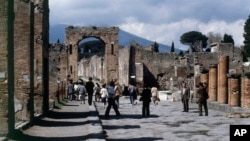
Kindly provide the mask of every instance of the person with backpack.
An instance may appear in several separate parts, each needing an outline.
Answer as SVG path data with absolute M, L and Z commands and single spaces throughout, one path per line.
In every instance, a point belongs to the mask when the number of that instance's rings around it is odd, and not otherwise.
M 109 113 L 112 106 L 116 114 L 116 116 L 120 116 L 120 113 L 117 106 L 115 102 L 115 96 L 114 83 L 110 82 L 109 86 L 107 87 L 108 93 L 108 105 L 105 112 L 105 117 L 109 117 Z

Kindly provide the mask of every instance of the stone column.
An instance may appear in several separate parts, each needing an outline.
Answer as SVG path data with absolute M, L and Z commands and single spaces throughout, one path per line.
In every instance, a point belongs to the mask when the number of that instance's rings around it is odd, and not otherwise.
M 246 77 L 242 77 L 241 83 L 242 85 L 242 92 L 241 103 L 241 107 L 243 107 L 250 108 L 250 78 Z
M 209 81 L 208 86 L 209 100 L 212 101 L 217 101 L 217 65 L 211 65 L 209 71 Z
M 229 91 L 228 100 L 228 105 L 230 106 L 239 107 L 240 105 L 240 81 L 239 76 L 230 76 L 228 79 L 228 93 Z
M 217 94 L 218 103 L 223 104 L 227 104 L 228 100 L 228 86 L 227 75 L 229 67 L 229 57 L 227 56 L 222 56 L 219 58 L 218 73 L 218 96 Z

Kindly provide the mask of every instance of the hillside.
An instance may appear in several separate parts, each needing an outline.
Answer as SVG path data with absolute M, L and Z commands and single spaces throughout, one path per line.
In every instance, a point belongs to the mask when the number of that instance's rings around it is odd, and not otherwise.
M 129 46 L 131 42 L 131 41 L 135 41 L 141 45 L 143 46 L 147 46 L 152 44 L 155 42 L 137 36 L 120 29 L 118 36 L 119 40 L 119 45 L 124 46 Z M 61 43 L 63 43 L 65 38 L 65 34 L 64 31 L 67 26 L 68 25 L 61 24 L 57 24 L 59 25 L 51 25 L 50 28 L 50 43 L 55 43 L 59 39 Z M 159 46 L 159 52 L 169 52 L 170 50 L 170 46 L 159 43 L 158 42 Z M 176 51 L 178 52 L 177 48 Z

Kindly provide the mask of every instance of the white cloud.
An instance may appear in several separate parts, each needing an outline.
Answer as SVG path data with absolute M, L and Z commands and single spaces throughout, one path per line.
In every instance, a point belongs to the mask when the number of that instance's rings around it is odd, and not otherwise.
M 223 36 L 226 33 L 232 35 L 236 46 L 239 46 L 243 44 L 243 35 L 242 37 L 243 32 L 244 20 L 234 21 L 236 22 L 231 23 L 227 23 L 224 21 L 211 21 L 208 23 L 204 23 L 200 21 L 193 19 L 194 20 L 186 19 L 182 20 L 182 21 L 165 24 L 145 24 L 136 20 L 132 19 L 134 20 L 129 20 L 129 22 L 120 25 L 119 27 L 124 30 L 139 36 L 144 37 L 147 39 L 155 41 L 161 43 L 169 45 L 170 45 L 173 40 L 175 44 L 175 47 L 183 49 L 187 48 L 187 46 L 181 44 L 179 40 L 181 35 L 185 33 L 185 32 L 194 31 L 198 31 L 206 35 L 210 32 L 215 33 L 219 33 Z
M 64 24 L 88 26 L 90 25 L 101 26 L 118 26 L 124 30 L 148 39 L 169 45 L 174 41 L 176 47 L 185 48 L 185 45 L 180 44 L 179 40 L 181 35 L 186 32 L 194 30 L 206 34 L 210 32 L 219 33 L 222 35 L 225 33 L 232 35 L 237 46 L 242 45 L 243 39 L 242 35 L 244 23 L 250 13 L 250 0 L 231 0 L 230 2 L 227 0 L 218 0 L 214 1 L 204 0 L 203 1 L 197 0 L 132 0 L 134 1 L 126 0 L 72 0 L 74 1 L 66 0 L 49 0 L 50 10 L 50 24 Z

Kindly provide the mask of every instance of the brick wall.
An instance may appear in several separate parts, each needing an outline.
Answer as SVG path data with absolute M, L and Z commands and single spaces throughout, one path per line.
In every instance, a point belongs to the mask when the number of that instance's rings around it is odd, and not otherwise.
M 7 28 L 7 8 L 8 0 L 0 0 L 0 65 L 1 63 L 0 68 L 0 136 L 5 136 L 8 132 L 7 115 L 8 103 L 8 99 L 7 95 L 8 93 L 8 89 L 6 81 L 7 73 Z
M 112 78 L 117 79 L 118 77 L 118 54 L 119 50 L 118 43 L 118 33 L 119 29 L 116 27 L 75 27 L 71 26 L 67 28 L 66 29 L 66 44 L 72 47 L 72 54 L 69 54 L 69 70 L 73 70 L 71 71 L 73 72 L 69 71 L 70 76 L 73 80 L 77 80 L 78 74 L 77 75 L 78 67 L 78 63 L 77 65 L 78 59 L 78 43 L 82 40 L 89 37 L 95 37 L 105 42 L 105 53 L 104 64 L 106 65 L 104 73 L 104 77 L 106 82 L 110 81 Z
M 23 10 L 26 9 L 30 9 L 30 4 L 22 1 L 15 1 L 14 7 L 15 7 L 14 11 L 15 11 L 14 32 L 14 53 L 15 81 L 15 99 L 20 102 L 14 106 L 17 107 L 23 107 L 19 109 L 16 108 L 16 114 L 15 116 L 16 122 L 23 121 L 29 121 L 30 114 L 28 108 L 29 95 L 30 85 L 30 58 L 29 60 L 30 52 L 30 11 L 28 10 Z
M 34 52 L 34 110 L 35 114 L 41 114 L 43 109 L 42 110 L 43 90 L 43 85 L 44 87 L 43 80 L 43 57 L 43 43 L 40 42 L 42 38 L 43 28 L 43 16 L 44 16 L 40 10 L 41 9 L 43 8 L 43 1 L 39 2 L 39 0 L 35 0 L 34 3 L 35 4 L 34 11 Z

